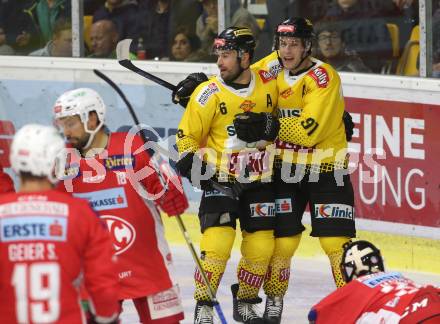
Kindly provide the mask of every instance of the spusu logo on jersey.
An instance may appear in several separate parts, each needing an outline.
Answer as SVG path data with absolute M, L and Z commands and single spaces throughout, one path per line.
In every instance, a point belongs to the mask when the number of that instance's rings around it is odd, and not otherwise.
M 329 82 L 329 77 L 327 71 L 322 67 L 317 67 L 308 73 L 315 81 L 318 87 L 322 88 L 326 88 Z
M 103 215 L 99 217 L 105 221 L 108 228 L 113 241 L 113 245 L 115 249 L 115 254 L 117 255 L 122 253 L 126 251 L 134 243 L 136 236 L 136 232 L 134 228 L 130 223 L 123 219 L 115 216 L 109 215 Z

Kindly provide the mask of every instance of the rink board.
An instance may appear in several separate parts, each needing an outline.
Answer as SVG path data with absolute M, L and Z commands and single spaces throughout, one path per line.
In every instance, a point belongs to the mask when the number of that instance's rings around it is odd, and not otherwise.
M 440 259 L 437 244 L 440 237 L 440 169 L 437 161 L 440 154 L 440 82 L 435 80 L 356 74 L 341 74 L 347 110 L 351 112 L 356 126 L 353 140 L 350 144 L 351 159 L 354 163 L 351 176 L 355 187 L 358 229 L 393 234 L 388 238 L 384 235 L 384 245 L 389 246 L 396 244 L 411 254 L 403 259 L 412 261 L 402 268 L 419 269 L 419 259 Z M 51 123 L 51 108 L 55 100 L 62 92 L 75 87 L 92 87 L 101 94 L 108 107 L 107 124 L 112 131 L 122 126 L 132 124 L 124 104 L 113 90 L 93 74 L 92 68 L 100 69 L 120 85 L 136 110 L 141 122 L 150 125 L 155 136 L 161 138 L 164 146 L 171 145 L 167 140 L 173 140 L 177 125 L 183 111 L 181 107 L 171 103 L 169 91 L 123 68 L 114 60 L 32 58 L 24 57 L 0 57 L 0 162 L 7 166 L 8 145 L 14 132 L 24 124 L 31 122 Z M 211 64 L 156 62 L 137 62 L 140 67 L 175 84 L 189 73 L 199 71 L 209 74 L 216 74 L 216 66 Z M 186 189 L 194 207 L 192 211 L 196 210 L 200 192 L 194 192 L 186 183 Z M 306 251 L 316 243 L 304 244 L 304 255 L 314 256 L 314 251 Z M 439 272 L 439 264 L 420 268 Z

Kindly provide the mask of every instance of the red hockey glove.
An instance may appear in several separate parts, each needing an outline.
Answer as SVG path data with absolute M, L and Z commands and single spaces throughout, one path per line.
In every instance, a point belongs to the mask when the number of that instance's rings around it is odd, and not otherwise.
M 162 210 L 170 216 L 174 216 L 182 214 L 188 207 L 188 201 L 185 194 L 180 192 L 170 181 L 168 190 L 165 192 L 164 196 L 159 199 L 158 204 Z

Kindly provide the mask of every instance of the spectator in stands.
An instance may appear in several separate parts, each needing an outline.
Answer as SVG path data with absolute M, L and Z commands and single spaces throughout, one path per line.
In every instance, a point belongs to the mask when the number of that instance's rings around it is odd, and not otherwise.
M 210 53 L 211 47 L 218 32 L 218 13 L 217 0 L 200 0 L 203 6 L 203 12 L 197 20 L 196 25 L 196 33 L 201 41 L 202 50 L 206 53 Z
M 0 25 L 2 26 L 5 33 L 5 43 L 13 48 L 17 55 L 27 55 L 28 53 L 41 47 L 45 44 L 40 37 L 38 25 L 31 14 L 31 9 L 34 4 L 35 0 L 23 0 L 19 1 L 15 0 L 2 0 L 0 3 Z
M 309 19 L 314 23 L 318 21 L 323 17 L 327 10 L 330 0 L 266 0 L 267 14 L 264 25 L 259 36 L 259 41 L 255 50 L 254 59 L 256 61 L 266 56 L 272 49 L 275 29 L 279 22 L 291 17 L 305 17 Z
M 93 16 L 93 15 L 105 2 L 105 0 L 84 0 L 83 5 L 83 7 L 84 15 Z
M 181 27 L 183 28 L 178 29 L 173 39 L 173 43 L 171 47 L 171 59 L 174 61 L 199 62 L 207 59 L 204 54 L 200 49 L 200 40 L 195 34 L 191 34 L 185 27 Z
M 93 23 L 102 20 L 111 20 L 115 23 L 119 37 L 122 39 L 130 38 L 133 39 L 137 36 L 138 32 L 136 20 L 137 19 L 138 5 L 136 0 L 108 0 L 93 14 Z
M 315 25 L 315 31 L 317 39 L 316 58 L 328 63 L 334 67 L 338 71 L 355 72 L 370 73 L 371 71 L 363 62 L 359 56 L 353 51 L 347 49 L 342 39 L 340 25 L 336 22 L 321 21 Z
M 112 20 L 100 20 L 92 24 L 90 33 L 91 43 L 91 50 L 92 54 L 87 57 L 96 58 L 116 58 L 116 46 L 118 42 L 119 37 L 116 25 Z
M 194 34 L 196 31 L 196 22 L 199 16 L 202 14 L 203 10 L 202 3 L 198 0 L 170 0 L 170 35 L 174 35 L 178 29 L 183 27 L 187 28 L 189 32 Z
M 232 26 L 241 27 L 246 27 L 252 30 L 252 32 L 256 41 L 258 41 L 258 37 L 260 33 L 260 28 L 255 18 L 248 10 L 241 6 L 238 10 L 235 11 L 233 15 L 231 20 L 231 24 Z
M 410 36 L 413 28 L 419 23 L 418 11 L 419 12 L 418 0 L 368 0 L 369 8 L 365 8 L 369 12 L 375 12 L 377 16 L 379 16 L 385 19 L 387 23 L 391 23 L 396 24 L 399 29 L 399 49 L 401 54 Z
M 0 55 L 14 55 L 15 52 L 14 51 L 12 47 L 6 44 L 6 35 L 3 28 L 1 26 L 0 28 Z
M 54 27 L 52 39 L 48 42 L 44 48 L 35 51 L 29 54 L 31 56 L 42 56 L 65 57 L 72 57 L 72 36 L 71 23 L 63 19 L 58 20 Z
M 378 17 L 376 12 L 370 12 L 366 10 L 368 3 L 364 0 L 334 0 L 326 14 L 326 19 L 338 21 L 341 23 L 342 31 L 342 37 L 345 44 L 351 49 L 356 51 L 365 63 L 373 72 L 378 73 L 388 64 L 392 57 L 392 45 L 390 35 L 386 25 L 386 21 L 382 17 Z
M 35 4 L 29 9 L 28 15 L 29 13 L 30 18 L 38 23 L 38 29 L 41 33 L 41 37 L 44 43 L 45 44 L 51 40 L 53 35 L 53 30 L 56 22 L 60 19 L 64 19 L 68 20 L 71 16 L 71 0 L 38 0 L 33 3 Z
M 136 39 L 142 38 L 145 48 L 147 58 L 162 58 L 169 57 L 170 29 L 170 0 L 146 0 L 141 3 L 139 12 L 137 26 L 138 24 L 139 35 Z

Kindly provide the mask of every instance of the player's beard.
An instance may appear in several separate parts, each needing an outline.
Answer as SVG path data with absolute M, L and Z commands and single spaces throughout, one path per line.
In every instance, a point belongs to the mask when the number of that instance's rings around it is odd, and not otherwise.
M 222 74 L 222 79 L 226 82 L 224 83 L 229 83 L 233 82 L 240 76 L 243 71 L 243 68 L 242 70 L 238 64 L 237 68 L 223 76 Z
M 68 137 L 67 140 L 74 148 L 80 151 L 85 147 L 91 135 L 87 133 L 81 138 L 75 137 Z

